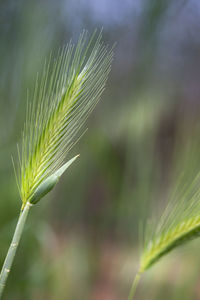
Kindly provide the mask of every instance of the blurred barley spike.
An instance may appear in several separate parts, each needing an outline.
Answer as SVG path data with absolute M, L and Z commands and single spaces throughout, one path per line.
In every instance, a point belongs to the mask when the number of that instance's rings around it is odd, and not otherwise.
M 200 236 L 200 190 L 199 185 L 200 175 L 199 171 L 195 176 L 186 182 L 185 182 L 184 178 L 180 180 L 179 186 L 177 186 L 172 198 L 171 197 L 166 208 L 160 218 L 156 220 L 147 226 L 144 237 L 143 254 L 142 252 L 140 267 L 140 272 L 143 272 L 150 268 L 151 266 L 159 261 L 161 257 L 167 254 L 175 248 L 184 244 L 191 240 Z
M 66 163 L 64 163 L 66 155 L 80 136 L 81 134 L 80 130 L 88 116 L 98 102 L 103 91 L 111 68 L 111 64 L 113 57 L 113 51 L 101 41 L 102 34 L 95 31 L 87 43 L 87 31 L 83 31 L 79 39 L 76 48 L 71 42 L 65 47 L 59 51 L 56 60 L 51 56 L 49 60 L 45 63 L 42 75 L 37 77 L 33 98 L 28 100 L 26 119 L 21 148 L 18 147 L 19 161 L 19 168 L 15 168 L 17 183 L 22 202 L 22 208 L 17 227 L 0 275 L 0 299 L 2 294 L 23 229 L 28 212 L 31 206 L 36 203 L 55 186 L 62 174 L 77 157 L 76 156 Z
M 139 270 L 136 276 L 129 296 L 129 300 L 132 300 L 135 293 L 136 287 L 140 279 L 141 275 L 155 264 L 159 262 L 161 258 L 176 248 L 183 245 L 188 242 L 199 237 L 200 235 L 200 188 L 199 184 L 200 180 L 200 173 L 198 170 L 197 173 L 190 178 L 187 178 L 183 172 L 180 177 L 178 183 L 173 187 L 172 192 L 173 192 L 167 203 L 166 207 L 160 217 L 161 218 L 154 217 L 151 222 L 147 223 L 144 233 L 141 257 Z

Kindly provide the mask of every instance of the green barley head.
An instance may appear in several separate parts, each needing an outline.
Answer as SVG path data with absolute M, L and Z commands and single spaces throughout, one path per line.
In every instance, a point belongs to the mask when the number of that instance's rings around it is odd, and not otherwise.
M 170 194 L 166 197 L 167 203 L 160 216 L 156 216 L 154 204 L 152 214 L 153 217 L 144 224 L 144 229 L 140 236 L 142 244 L 140 262 L 139 268 L 132 285 L 128 299 L 129 300 L 133 300 L 136 290 L 142 274 L 160 261 L 160 259 L 175 249 L 200 236 L 200 179 L 199 164 L 200 160 L 199 151 L 199 131 L 195 129 L 193 134 L 189 133 L 192 137 L 187 138 L 183 148 L 183 144 L 178 145 L 174 158 L 173 174 L 172 177 L 171 186 L 167 189 Z M 178 168 L 178 173 L 182 175 L 177 176 L 177 166 Z M 186 130 L 183 131 L 185 134 Z
M 166 207 L 160 217 L 161 218 L 155 218 L 147 225 L 144 238 L 144 242 L 139 271 L 141 273 L 145 271 L 160 260 L 160 259 L 171 251 L 187 242 L 200 236 L 200 173 L 199 171 L 189 179 L 184 172 L 180 177 L 179 182 L 170 198 Z
M 80 36 L 76 48 L 71 42 L 65 47 L 59 51 L 56 59 L 51 58 L 45 63 L 42 75 L 37 77 L 34 93 L 27 105 L 27 113 L 24 131 L 22 141 L 22 146 L 19 150 L 19 160 L 20 170 L 18 178 L 18 186 L 22 202 L 22 208 L 28 202 L 35 203 L 49 191 L 53 188 L 62 174 L 66 169 L 77 157 L 64 164 L 66 155 L 80 136 L 80 130 L 88 116 L 98 102 L 103 91 L 110 71 L 113 54 L 101 40 L 101 33 L 98 35 L 94 34 L 88 41 L 85 30 Z

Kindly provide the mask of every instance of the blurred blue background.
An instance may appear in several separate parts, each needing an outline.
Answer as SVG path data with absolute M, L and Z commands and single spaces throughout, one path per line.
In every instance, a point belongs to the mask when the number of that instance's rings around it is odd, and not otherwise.
M 32 91 L 37 73 L 41 71 L 45 58 L 71 39 L 76 42 L 82 29 L 87 29 L 90 33 L 103 27 L 103 40 L 112 46 L 116 41 L 114 61 L 106 89 L 99 104 L 87 122 L 88 131 L 67 157 L 80 153 L 81 157 L 65 175 L 53 192 L 32 210 L 5 291 L 4 299 L 71 300 L 110 300 L 127 299 L 128 292 L 139 262 L 139 226 L 151 212 L 152 208 L 158 212 L 175 181 L 177 171 L 184 169 L 188 170 L 188 177 L 199 164 L 199 160 L 200 72 L 200 2 L 196 0 L 109 0 L 59 0 L 1 0 L 0 5 L 0 263 L 2 264 L 16 224 L 20 203 L 10 156 L 16 156 L 16 145 L 20 140 L 24 121 L 27 96 L 27 90 Z M 200 299 L 199 242 L 197 241 L 167 256 L 155 267 L 145 275 L 138 292 L 136 299 L 182 299 Z

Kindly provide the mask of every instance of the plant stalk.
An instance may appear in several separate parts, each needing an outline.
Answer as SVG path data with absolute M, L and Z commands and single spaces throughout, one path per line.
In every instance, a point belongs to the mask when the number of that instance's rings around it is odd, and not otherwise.
M 141 277 L 141 273 L 137 273 L 134 279 L 130 292 L 128 298 L 128 300 L 133 300 L 136 290 L 137 287 Z
M 23 209 L 23 210 L 20 214 L 13 237 L 12 241 L 8 250 L 7 255 L 4 262 L 1 272 L 0 277 L 0 299 L 1 299 L 6 283 L 9 273 L 11 269 L 12 265 L 15 255 L 16 251 L 18 247 L 19 243 L 24 227 L 29 210 L 32 205 L 31 203 L 27 202 Z

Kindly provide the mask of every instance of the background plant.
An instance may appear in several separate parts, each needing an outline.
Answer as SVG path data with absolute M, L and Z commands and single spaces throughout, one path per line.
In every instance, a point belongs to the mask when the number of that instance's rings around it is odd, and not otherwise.
M 198 137 L 199 133 L 199 126 L 193 129 L 193 134 L 188 137 L 187 142 L 181 142 L 181 147 L 185 147 L 180 156 L 178 158 L 177 153 L 180 155 L 180 140 L 179 139 L 173 164 L 175 167 L 171 176 L 172 180 L 169 185 L 168 190 L 171 194 L 166 196 L 166 204 L 161 206 L 160 216 L 158 218 L 158 210 L 156 211 L 153 205 L 152 218 L 147 220 L 142 233 L 142 247 L 140 255 L 140 260 L 139 269 L 135 277 L 129 297 L 129 299 L 133 299 L 136 291 L 137 286 L 143 273 L 150 269 L 153 265 L 158 263 L 162 257 L 179 247 L 184 245 L 190 241 L 198 238 L 200 229 L 200 196 L 199 181 L 200 177 L 199 168 L 199 156 L 198 152 L 199 146 L 199 141 Z M 188 157 L 191 157 L 188 164 Z

